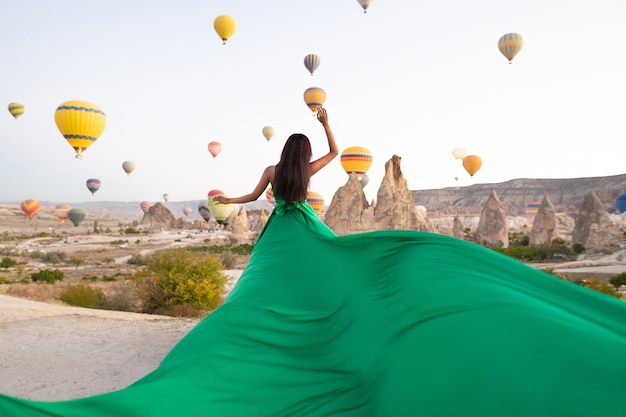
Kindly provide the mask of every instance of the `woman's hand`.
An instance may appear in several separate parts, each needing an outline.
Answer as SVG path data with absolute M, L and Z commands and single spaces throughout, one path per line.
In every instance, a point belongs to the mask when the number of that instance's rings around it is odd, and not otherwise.
M 218 195 L 213 198 L 213 200 L 216 202 L 222 204 L 228 204 L 229 198 L 223 195 Z
M 328 124 L 328 115 L 326 109 L 320 106 L 317 110 L 317 114 L 316 115 L 321 124 L 325 126 Z

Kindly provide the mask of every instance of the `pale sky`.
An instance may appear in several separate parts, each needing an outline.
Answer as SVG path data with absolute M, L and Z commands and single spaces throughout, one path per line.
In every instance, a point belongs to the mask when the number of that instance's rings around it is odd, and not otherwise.
M 384 165 L 394 154 L 402 157 L 402 169 L 410 189 L 418 190 L 500 182 L 518 178 L 572 178 L 624 174 L 626 94 L 626 1 L 532 0 L 376 0 L 365 15 L 356 0 L 220 0 L 108 0 L 104 2 L 24 0 L 3 3 L 0 7 L 2 74 L 0 125 L 0 202 L 17 202 L 27 199 L 73 203 L 88 201 L 161 201 L 166 192 L 172 201 L 204 200 L 211 189 L 220 189 L 232 197 L 251 192 L 266 165 L 277 163 L 284 141 L 293 132 L 305 133 L 311 140 L 315 158 L 328 150 L 322 128 L 303 101 L 304 89 L 317 85 L 327 92 L 326 108 L 341 151 L 350 146 L 366 146 L 374 156 L 365 195 L 373 200 L 384 174 Z M 57 105 L 69 100 L 83 100 L 98 104 L 107 115 L 107 128 L 79 161 L 53 122 Z M 323 195 L 326 205 L 348 178 L 338 158 L 312 178 L 311 189 Z M 523 35 L 525 45 L 511 65 L 497 49 L 498 38 L 511 31 Z M 482 157 L 483 167 L 471 178 L 451 153 L 457 146 Z M 238 25 L 235 33 L 224 46 L 212 27 L 216 15 L 230 14 Z M 303 65 L 304 55 L 317 53 L 322 62 L 312 77 Z M 6 108 L 9 102 L 23 103 L 27 111 L 16 121 Z M 92 197 L 85 184 L 88 177 L 102 180 L 101 189 Z M 223 151 L 214 159 L 206 148 L 210 141 L 222 142 Z M 128 177 L 120 167 L 125 160 L 135 161 L 136 170 Z M 260 130 L 269 124 L 277 133 L 268 144 Z

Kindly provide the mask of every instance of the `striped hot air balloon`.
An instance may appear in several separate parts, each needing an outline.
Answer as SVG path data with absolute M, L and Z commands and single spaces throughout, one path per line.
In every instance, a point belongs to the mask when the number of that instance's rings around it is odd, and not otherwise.
M 61 223 L 64 224 L 68 218 L 68 213 L 70 212 L 68 211 L 72 209 L 72 206 L 68 204 L 58 204 L 55 208 L 55 213 Z
M 308 191 L 307 196 L 307 200 L 308 204 L 312 206 L 316 213 L 318 214 L 322 213 L 322 212 L 324 208 L 324 200 L 321 194 L 318 193 L 313 191 Z
M 342 153 L 340 159 L 342 167 L 348 175 L 355 173 L 360 181 L 371 166 L 373 158 L 371 152 L 366 148 L 358 146 L 353 146 L 345 149 Z
M 537 212 L 541 205 L 541 202 L 531 202 L 526 205 L 525 212 L 526 217 L 530 218 L 534 218 L 536 216 Z
M 304 93 L 304 100 L 307 105 L 313 113 L 316 116 L 318 108 L 324 105 L 326 98 L 326 92 L 322 88 L 318 87 L 311 87 L 306 89 Z
M 270 187 L 267 188 L 265 195 L 267 202 L 273 206 L 275 205 L 275 199 L 273 193 L 273 189 Z
M 33 199 L 28 199 L 21 202 L 21 209 L 28 219 L 31 220 L 40 211 L 41 207 L 40 203 L 37 200 Z
M 24 113 L 25 109 L 24 105 L 18 103 L 12 102 L 14 103 L 10 103 L 9 102 L 8 109 L 11 114 L 16 120 Z
M 99 190 L 101 186 L 101 181 L 95 178 L 91 178 L 86 181 L 86 185 L 89 190 L 92 194 L 92 197 L 95 193 L 95 192 Z
M 498 42 L 498 48 L 503 55 L 507 58 L 510 64 L 514 58 L 520 51 L 522 48 L 524 43 L 523 39 L 521 35 L 517 33 L 507 33 L 500 38 Z
M 273 137 L 275 133 L 275 129 L 271 126 L 264 126 L 262 130 L 263 135 L 268 142 L 269 142 L 272 137 Z
M 314 54 L 309 54 L 304 57 L 304 64 L 307 69 L 310 73 L 312 76 L 314 72 L 317 69 L 320 63 L 320 59 L 318 55 Z
M 84 101 L 74 100 L 65 102 L 58 106 L 55 113 L 55 121 L 58 129 L 63 136 L 76 152 L 76 158 L 81 159 L 83 152 L 97 140 L 104 130 L 106 125 L 106 117 L 103 111 L 97 105 Z
M 223 224 L 227 224 L 229 216 L 233 212 L 234 208 L 234 204 L 224 204 L 218 203 L 214 201 L 214 197 L 218 195 L 225 195 L 221 190 L 213 189 L 208 194 L 208 202 L 207 206 L 212 215 L 218 223 Z
M 147 213 L 151 206 L 151 203 L 148 201 L 143 201 L 140 203 L 140 207 L 143 212 L 143 213 Z

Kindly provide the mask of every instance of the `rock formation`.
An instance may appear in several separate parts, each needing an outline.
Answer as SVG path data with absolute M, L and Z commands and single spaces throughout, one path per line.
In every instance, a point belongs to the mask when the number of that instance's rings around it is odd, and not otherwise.
M 401 170 L 401 157 L 393 155 L 391 159 L 385 163 L 385 175 L 379 188 L 377 194 L 377 202 L 374 212 L 374 218 L 377 230 L 417 230 L 433 232 L 435 231 L 433 227 L 428 220 L 425 210 L 418 211 L 415 206 L 407 181 L 404 177 Z
M 486 246 L 507 248 L 509 245 L 506 214 L 495 190 L 492 191 L 481 212 L 480 219 L 476 232 L 476 239 L 478 243 Z
M 611 221 L 602 203 L 592 190 L 584 196 L 583 203 L 575 219 L 575 225 L 572 234 L 572 245 L 578 244 L 582 245 L 587 253 L 606 252 L 612 252 L 616 250 L 623 239 L 622 234 L 618 226 Z
M 245 207 L 241 207 L 237 215 L 231 216 L 231 220 L 226 229 L 232 233 L 229 237 L 231 245 L 239 245 L 249 243 L 250 239 L 249 235 L 247 213 Z
M 167 229 L 174 227 L 176 224 L 176 219 L 169 209 L 159 202 L 157 202 L 149 208 L 147 212 L 143 215 L 142 224 L 148 226 L 155 227 L 155 226 Z
M 461 239 L 463 239 L 465 235 L 463 225 L 459 217 L 455 216 L 453 221 L 452 236 Z
M 553 205 L 548 196 L 545 195 L 537 212 L 534 218 L 529 239 L 529 246 L 533 246 L 550 245 L 554 239 L 560 237 L 556 213 Z
M 370 207 L 363 191 L 363 187 L 356 174 L 352 173 L 349 177 L 347 183 L 336 191 L 330 204 L 324 216 L 324 223 L 338 235 L 343 235 L 360 232 L 375 230 L 373 218 L 373 211 Z

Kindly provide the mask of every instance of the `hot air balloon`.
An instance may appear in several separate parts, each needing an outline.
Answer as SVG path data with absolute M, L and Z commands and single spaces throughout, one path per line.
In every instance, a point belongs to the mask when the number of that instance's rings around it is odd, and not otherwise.
M 354 172 L 360 181 L 369 169 L 372 163 L 372 155 L 370 151 L 364 147 L 354 146 L 345 149 L 342 153 L 340 158 L 342 167 L 346 172 L 349 175 Z
M 452 154 L 454 158 L 458 160 L 462 160 L 467 154 L 467 152 L 464 148 L 460 147 L 457 147 L 453 149 Z
M 83 152 L 97 140 L 104 130 L 106 123 L 106 117 L 103 111 L 97 105 L 84 101 L 74 100 L 65 102 L 58 106 L 55 113 L 55 121 L 58 128 L 61 133 L 67 141 L 74 149 L 76 153 L 76 158 L 81 159 Z
M 147 213 L 151 206 L 151 203 L 148 201 L 142 201 L 140 204 L 140 206 L 141 210 L 145 213 Z
M 211 214 L 209 209 L 205 202 L 201 202 L 198 207 L 198 211 L 201 216 L 205 221 L 209 222 L 211 218 Z
M 500 38 L 498 42 L 498 48 L 503 55 L 507 58 L 510 64 L 516 55 L 519 53 L 523 46 L 524 41 L 521 35 L 516 33 L 507 33 Z
M 308 191 L 307 196 L 307 201 L 313 208 L 316 213 L 319 214 L 323 211 L 324 207 L 324 200 L 321 194 L 318 193 L 313 191 Z
M 135 168 L 135 163 L 131 161 L 124 161 L 122 165 L 122 167 L 126 174 L 129 176 Z
M 273 189 L 270 187 L 268 187 L 265 194 L 267 202 L 273 206 L 275 205 L 275 199 L 273 193 Z
M 309 54 L 304 57 L 304 64 L 307 69 L 310 73 L 312 76 L 314 72 L 317 69 L 320 63 L 320 59 L 318 55 L 314 54 Z
M 367 11 L 367 10 L 369 7 L 373 2 L 373 0 L 356 0 L 363 9 L 365 14 Z
M 216 141 L 213 141 L 208 144 L 208 149 L 211 154 L 214 158 L 221 152 L 222 147 L 221 143 L 220 143 Z
M 325 104 L 326 96 L 326 92 L 322 88 L 316 87 L 311 87 L 306 89 L 304 93 L 304 100 L 315 116 L 317 113 L 317 109 Z
M 163 198 L 165 202 L 168 202 L 170 198 L 170 195 L 168 193 L 164 193 L 166 194 L 163 194 Z
M 92 197 L 95 193 L 95 192 L 99 190 L 101 185 L 101 181 L 99 179 L 91 178 L 86 181 L 86 185 L 89 190 L 92 194 Z
M 76 228 L 85 218 L 86 216 L 85 210 L 78 208 L 72 208 L 68 213 L 68 218 Z
M 227 41 L 234 33 L 236 29 L 236 21 L 231 17 L 227 15 L 221 15 L 216 17 L 214 21 L 214 29 L 225 45 Z
M 71 210 L 72 206 L 68 204 L 58 204 L 55 208 L 55 214 L 58 218 L 60 222 L 64 224 L 66 221 L 68 217 L 69 210 Z
M 191 214 L 192 210 L 191 207 L 186 207 L 183 209 L 183 213 L 185 217 L 187 217 Z
M 482 161 L 480 157 L 475 155 L 468 155 L 463 158 L 463 165 L 466 171 L 472 176 L 480 169 L 482 165 Z
M 23 105 L 19 103 L 11 103 L 8 105 L 8 109 L 11 114 L 16 120 L 23 114 L 25 110 L 24 105 Z
M 269 142 L 272 137 L 273 137 L 275 133 L 275 129 L 271 126 L 264 126 L 262 130 L 263 135 L 266 139 Z
M 360 180 L 362 187 L 365 187 L 369 182 L 369 178 L 368 176 L 364 174 Z
M 224 204 L 218 203 L 214 201 L 214 197 L 218 195 L 226 195 L 220 190 L 211 190 L 208 194 L 208 202 L 207 206 L 213 217 L 218 223 L 223 224 L 228 224 L 228 218 L 233 211 L 235 205 L 231 204 Z
M 32 199 L 28 199 L 21 202 L 21 209 L 28 219 L 31 220 L 38 213 L 41 208 L 41 207 L 40 203 L 36 200 Z
M 619 212 L 626 212 L 626 194 L 620 194 L 616 199 L 616 207 Z
M 537 212 L 541 205 L 541 202 L 531 202 L 526 205 L 525 212 L 526 217 L 530 218 L 534 218 L 537 213 Z

